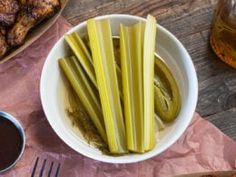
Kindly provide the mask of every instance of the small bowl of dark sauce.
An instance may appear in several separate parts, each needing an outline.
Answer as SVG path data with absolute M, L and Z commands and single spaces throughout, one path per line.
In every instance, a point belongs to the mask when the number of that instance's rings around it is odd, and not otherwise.
M 25 134 L 23 129 L 19 122 L 11 115 L 5 112 L 0 112 L 0 174 L 6 171 L 15 165 L 18 160 L 19 160 L 23 153 L 25 145 Z

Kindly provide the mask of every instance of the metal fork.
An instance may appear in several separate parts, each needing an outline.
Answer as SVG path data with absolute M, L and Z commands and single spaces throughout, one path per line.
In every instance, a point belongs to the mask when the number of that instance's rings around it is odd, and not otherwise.
M 43 175 L 46 165 L 47 159 L 44 159 L 41 167 L 39 173 L 39 177 L 43 177 Z M 37 167 L 39 159 L 39 157 L 37 157 L 36 161 L 35 161 L 33 169 L 31 175 L 31 177 L 35 177 L 35 174 Z M 47 175 L 47 177 L 52 177 L 52 175 L 51 175 L 54 164 L 54 163 L 55 162 L 51 161 L 49 169 Z M 59 172 L 61 164 L 59 163 L 56 168 L 56 171 L 54 177 L 58 177 L 59 176 Z

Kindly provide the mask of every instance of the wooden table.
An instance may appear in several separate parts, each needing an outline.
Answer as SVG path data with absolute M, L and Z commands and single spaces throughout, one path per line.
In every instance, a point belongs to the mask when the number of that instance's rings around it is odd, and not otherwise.
M 235 140 L 236 140 L 236 70 L 232 69 L 219 60 L 213 52 L 209 44 L 209 37 L 214 8 L 216 1 L 214 0 L 71 0 L 63 13 L 63 15 L 73 26 L 91 17 L 107 14 L 112 14 L 116 13 L 129 14 L 145 17 L 149 14 L 151 14 L 155 16 L 160 24 L 170 31 L 184 44 L 192 58 L 198 75 L 199 87 L 199 98 L 196 111 L 202 116 L 214 124 L 226 134 Z

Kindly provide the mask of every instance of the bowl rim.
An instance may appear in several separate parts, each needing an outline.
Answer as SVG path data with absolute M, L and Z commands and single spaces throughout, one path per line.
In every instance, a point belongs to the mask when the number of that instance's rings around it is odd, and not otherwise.
M 6 112 L 2 111 L 0 111 L 0 116 L 5 119 L 6 119 L 12 123 L 17 129 L 21 137 L 23 142 L 22 143 L 20 152 L 16 158 L 14 162 L 13 162 L 8 166 L 5 168 L 1 170 L 0 169 L 0 174 L 4 172 L 5 172 L 13 167 L 19 160 L 22 156 L 25 149 L 26 139 L 25 133 L 23 128 L 19 121 L 13 116 L 10 114 Z
M 46 58 L 43 68 L 40 81 L 40 97 L 43 109 L 47 119 L 50 125 L 55 132 L 59 137 L 64 142 L 71 148 L 77 152 L 83 155 L 92 159 L 108 163 L 112 163 L 123 164 L 139 162 L 153 157 L 161 153 L 169 148 L 173 144 L 177 141 L 187 128 L 191 121 L 195 111 L 197 103 L 198 95 L 198 83 L 197 76 L 193 62 L 189 54 L 183 45 L 175 36 L 162 26 L 158 24 L 156 27 L 164 33 L 170 38 L 171 38 L 179 50 L 184 53 L 184 57 L 186 58 L 185 63 L 188 67 L 186 67 L 186 73 L 190 74 L 191 78 L 188 91 L 189 93 L 187 98 L 188 108 L 188 112 L 184 114 L 190 117 L 187 121 L 183 122 L 182 129 L 179 130 L 173 135 L 172 140 L 167 142 L 163 148 L 158 151 L 150 151 L 146 153 L 139 155 L 134 158 L 126 158 L 125 160 L 122 158 L 110 156 L 105 158 L 100 155 L 96 155 L 89 153 L 83 149 L 78 149 L 71 144 L 65 137 L 61 131 L 54 125 L 52 120 L 50 120 L 50 116 L 44 103 L 43 92 L 42 94 L 44 80 L 48 79 L 45 77 L 46 73 L 46 66 L 48 65 L 49 59 L 50 54 L 54 49 L 63 39 L 65 34 L 68 34 L 82 28 L 86 25 L 86 21 L 84 21 L 73 27 L 68 31 L 56 42 Z M 105 15 L 94 17 L 96 19 L 103 19 L 126 18 L 135 20 L 146 21 L 143 17 L 136 16 L 124 14 L 108 14 L 110 15 Z M 191 99 L 190 97 L 191 94 Z

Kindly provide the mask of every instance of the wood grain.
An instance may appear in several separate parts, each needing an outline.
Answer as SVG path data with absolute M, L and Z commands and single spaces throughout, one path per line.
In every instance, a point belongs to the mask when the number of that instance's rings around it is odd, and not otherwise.
M 225 133 L 236 140 L 236 70 L 233 70 L 218 59 L 212 50 L 209 44 L 209 38 L 211 26 L 216 0 L 134 0 L 71 0 L 63 13 L 63 15 L 73 26 L 89 18 L 100 15 L 117 13 L 137 15 L 144 17 L 148 14 L 151 14 L 155 16 L 160 24 L 177 36 L 187 49 L 192 58 L 198 75 L 199 85 L 199 99 L 197 107 L 197 111 L 204 117 L 213 123 Z

